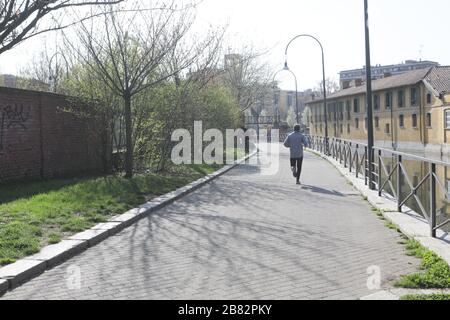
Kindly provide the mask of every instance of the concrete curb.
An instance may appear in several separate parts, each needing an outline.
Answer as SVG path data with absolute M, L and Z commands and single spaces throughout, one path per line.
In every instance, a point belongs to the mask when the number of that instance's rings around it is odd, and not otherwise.
M 446 289 L 445 290 L 433 289 L 406 289 L 398 288 L 400 289 L 382 290 L 377 292 L 373 294 L 365 296 L 358 300 L 367 300 L 371 301 L 384 300 L 400 300 L 403 296 L 410 295 L 421 295 L 444 294 L 450 294 L 450 290 Z
M 236 161 L 232 165 L 228 165 L 217 171 L 174 191 L 156 198 L 149 202 L 120 215 L 111 218 L 105 223 L 100 223 L 92 228 L 72 236 L 66 240 L 64 240 L 57 244 L 45 247 L 37 254 L 24 258 L 4 267 L 0 268 L 0 296 L 26 282 L 36 277 L 51 268 L 66 261 L 87 249 L 96 245 L 109 237 L 114 235 L 154 212 L 170 204 L 207 184 L 245 162 L 250 158 L 257 154 L 258 150 L 248 156 Z
M 331 164 L 360 192 L 362 196 L 366 197 L 368 202 L 382 213 L 385 219 L 396 225 L 400 228 L 401 232 L 410 238 L 418 241 L 423 246 L 434 252 L 443 259 L 450 265 L 450 235 L 440 230 L 437 233 L 437 238 L 432 238 L 430 234 L 430 227 L 428 221 L 420 215 L 412 210 L 406 207 L 403 213 L 398 212 L 396 202 L 392 197 L 387 194 L 383 194 L 380 198 L 377 191 L 370 190 L 365 184 L 364 180 L 356 177 L 355 173 L 351 173 L 338 162 L 330 158 L 317 153 L 311 149 L 311 152 L 327 161 Z

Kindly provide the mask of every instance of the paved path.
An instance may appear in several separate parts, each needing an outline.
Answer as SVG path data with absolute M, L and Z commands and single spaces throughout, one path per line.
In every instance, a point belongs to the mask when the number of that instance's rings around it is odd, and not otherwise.
M 243 165 L 179 201 L 165 208 L 74 258 L 7 294 L 2 298 L 11 299 L 356 299 L 375 292 L 367 289 L 367 267 L 379 266 L 382 277 L 382 288 L 389 288 L 389 281 L 403 274 L 417 271 L 418 260 L 405 255 L 396 232 L 390 230 L 372 213 L 370 208 L 329 163 L 311 154 L 306 154 L 302 187 L 296 186 L 289 168 L 287 152 L 281 154 L 281 168 L 277 175 L 269 176 L 261 175 L 261 166 Z M 69 286 L 73 268 L 80 268 L 81 288 Z

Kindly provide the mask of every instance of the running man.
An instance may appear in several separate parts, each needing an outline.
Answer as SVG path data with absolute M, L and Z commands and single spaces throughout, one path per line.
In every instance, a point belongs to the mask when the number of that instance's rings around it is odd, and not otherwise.
M 289 135 L 285 140 L 284 145 L 286 148 L 290 148 L 290 159 L 291 169 L 296 180 L 298 185 L 301 185 L 300 180 L 302 168 L 304 154 L 303 153 L 304 146 L 308 145 L 307 139 L 300 131 L 301 128 L 299 124 L 294 125 L 294 132 Z

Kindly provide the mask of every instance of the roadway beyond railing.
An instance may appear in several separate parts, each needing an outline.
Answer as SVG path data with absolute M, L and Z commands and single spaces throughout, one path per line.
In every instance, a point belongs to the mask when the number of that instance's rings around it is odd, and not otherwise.
M 450 168 L 450 163 L 435 160 L 415 155 L 383 148 L 374 147 L 372 151 L 374 154 L 373 172 L 369 172 L 368 153 L 368 148 L 367 144 L 353 141 L 335 138 L 329 138 L 328 146 L 325 138 L 320 136 L 308 136 L 310 143 L 309 148 L 326 156 L 330 157 L 338 162 L 350 171 L 355 173 L 356 177 L 363 176 L 367 187 L 369 178 L 369 174 L 372 174 L 374 185 L 378 191 L 378 195 L 382 197 L 384 188 L 389 188 L 388 193 L 393 196 L 397 203 L 398 210 L 400 213 L 408 201 L 413 200 L 419 209 L 419 213 L 425 217 L 429 223 L 432 237 L 436 237 L 436 231 L 450 223 L 450 219 L 447 219 L 441 223 L 437 224 L 437 194 L 438 190 L 442 193 L 443 197 L 446 201 L 450 201 L 450 196 L 444 184 L 439 178 L 437 172 L 437 166 L 443 166 L 445 170 Z M 422 167 L 427 168 L 427 172 L 421 180 L 416 183 L 411 179 L 404 164 L 405 158 L 420 162 Z M 427 197 L 429 200 L 429 204 L 418 196 L 418 192 L 421 187 L 426 186 L 428 184 Z M 386 166 L 386 158 L 392 159 L 392 166 Z

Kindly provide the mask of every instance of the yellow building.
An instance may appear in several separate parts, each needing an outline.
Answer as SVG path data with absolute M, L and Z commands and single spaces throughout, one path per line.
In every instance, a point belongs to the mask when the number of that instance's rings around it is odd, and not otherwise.
M 410 72 L 373 81 L 373 107 L 375 146 L 417 154 L 433 159 L 441 160 L 450 163 L 450 66 L 445 67 L 434 67 Z M 345 89 L 330 95 L 327 105 L 328 133 L 330 138 L 338 138 L 366 143 L 367 137 L 366 85 L 361 85 Z M 437 189 L 438 223 L 449 218 L 450 214 L 450 203 L 444 192 L 450 193 L 450 167 L 438 165 L 437 174 L 440 184 L 447 190 Z M 311 135 L 325 136 L 325 116 L 323 100 L 314 100 L 307 103 L 311 111 L 311 116 L 309 120 Z M 416 186 L 430 172 L 429 164 L 424 162 L 405 158 L 403 164 L 413 185 Z M 416 193 L 426 207 L 429 202 L 429 185 L 425 183 Z M 384 161 L 389 173 L 393 167 L 394 159 L 386 154 Z M 419 207 L 413 198 L 406 204 L 418 212 Z M 405 197 L 411 191 L 403 178 L 402 184 Z
M 424 154 L 446 155 L 450 153 L 450 67 L 446 66 L 411 71 L 400 75 L 392 76 L 373 81 L 373 99 L 375 144 L 380 147 L 393 148 L 398 150 L 418 152 Z M 362 85 L 341 90 L 329 96 L 327 109 L 328 129 L 329 136 L 339 138 L 363 142 L 367 140 L 366 85 Z M 311 109 L 310 130 L 312 135 L 325 135 L 325 116 L 323 100 L 313 100 L 306 104 Z

